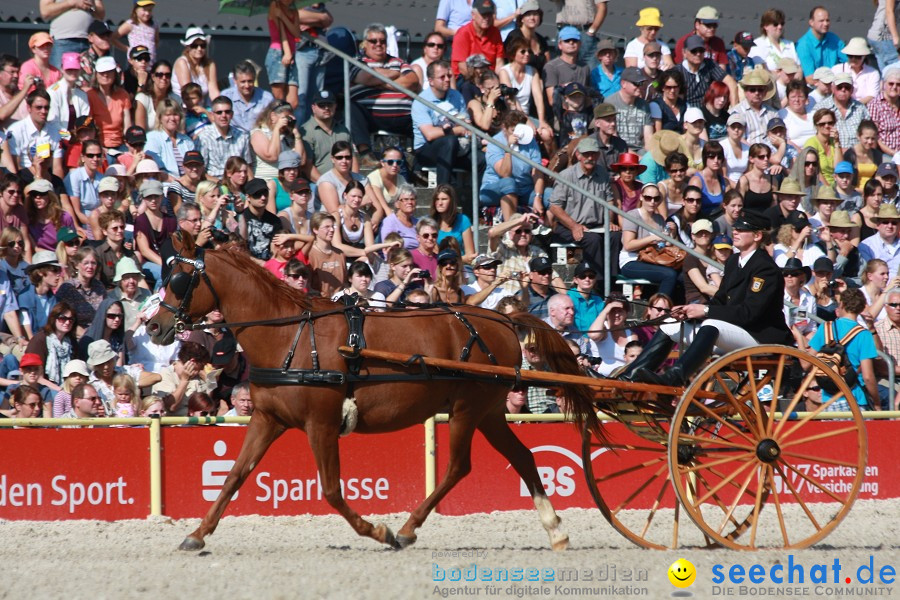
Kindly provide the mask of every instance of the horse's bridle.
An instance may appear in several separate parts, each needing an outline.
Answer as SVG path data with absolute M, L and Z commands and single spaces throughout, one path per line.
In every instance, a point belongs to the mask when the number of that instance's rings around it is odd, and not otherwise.
M 198 248 L 196 258 L 187 258 L 178 253 L 171 259 L 172 263 L 181 263 L 189 266 L 193 269 L 190 274 L 183 271 L 176 273 L 170 271 L 169 275 L 162 284 L 162 288 L 168 287 L 180 302 L 177 307 L 161 300 L 160 305 L 173 313 L 175 318 L 175 330 L 180 333 L 187 329 L 193 328 L 193 322 L 188 312 L 190 308 L 193 292 L 201 279 L 205 283 L 213 297 L 217 310 L 220 305 L 220 300 L 205 269 L 205 263 L 203 259 L 203 250 Z

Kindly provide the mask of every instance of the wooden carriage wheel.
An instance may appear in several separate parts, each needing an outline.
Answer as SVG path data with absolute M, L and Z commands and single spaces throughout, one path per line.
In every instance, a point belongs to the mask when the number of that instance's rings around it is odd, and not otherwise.
M 771 345 L 737 350 L 710 364 L 686 389 L 675 410 L 669 437 L 668 460 L 674 489 L 686 513 L 708 537 L 732 549 L 783 548 L 803 548 L 822 540 L 848 513 L 859 492 L 865 472 L 867 452 L 865 423 L 847 384 L 817 358 L 794 348 Z M 824 368 L 839 392 L 808 415 L 800 418 L 794 413 L 804 410 L 804 394 L 810 386 L 816 386 L 815 367 Z M 846 398 L 853 418 L 839 421 L 818 421 L 813 419 L 838 400 Z M 735 522 L 750 523 L 748 535 L 738 538 L 724 534 Z M 700 390 L 721 392 L 722 400 L 711 401 L 695 397 Z M 801 358 L 813 366 L 806 373 L 794 367 Z M 777 414 L 779 397 L 785 405 L 783 414 Z
M 685 546 L 718 546 L 717 542 L 696 528 L 689 519 L 684 518 L 684 512 L 675 494 L 668 462 L 667 440 L 672 406 L 670 398 L 665 398 L 659 408 L 640 415 L 633 410 L 656 400 L 645 395 L 624 393 L 625 397 L 634 396 L 633 402 L 617 402 L 616 418 L 628 425 L 628 431 L 615 433 L 610 442 L 599 441 L 588 432 L 583 433 L 582 461 L 588 486 L 595 503 L 612 527 L 634 543 L 645 548 L 663 550 Z M 733 522 L 728 536 L 737 537 L 749 527 L 749 520 L 741 523 Z

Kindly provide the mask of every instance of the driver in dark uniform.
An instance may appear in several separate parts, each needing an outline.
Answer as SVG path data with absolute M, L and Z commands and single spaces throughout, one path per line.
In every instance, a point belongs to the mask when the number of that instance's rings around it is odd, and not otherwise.
M 771 256 L 762 248 L 765 232 L 770 229 L 770 222 L 765 216 L 745 212 L 733 225 L 733 244 L 736 251 L 725 263 L 724 276 L 717 292 L 707 305 L 693 304 L 674 307 L 671 312 L 672 322 L 664 323 L 642 352 L 620 377 L 624 380 L 670 386 L 683 386 L 688 384 L 691 377 L 703 366 L 714 351 L 725 353 L 762 344 L 776 344 L 793 345 L 794 341 L 783 314 L 784 281 L 780 270 Z M 682 321 L 687 321 L 684 325 L 684 338 L 690 344 L 672 368 L 661 375 L 656 372 L 669 355 L 670 350 L 681 333 Z

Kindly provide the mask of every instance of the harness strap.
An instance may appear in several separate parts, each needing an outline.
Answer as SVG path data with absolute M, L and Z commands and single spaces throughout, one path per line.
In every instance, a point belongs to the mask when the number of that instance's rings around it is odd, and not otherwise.
M 320 371 L 320 367 L 319 363 L 314 330 L 314 321 L 312 318 L 308 321 L 310 330 L 310 349 L 313 368 L 313 371 L 318 372 Z
M 455 311 L 452 314 L 466 327 L 470 334 L 468 341 L 460 353 L 460 361 L 467 362 L 470 355 L 473 344 L 477 343 L 480 349 L 488 358 L 492 364 L 498 364 L 496 358 L 487 346 L 477 331 L 461 312 Z
M 293 339 L 291 346 L 283 363 L 282 367 L 283 371 L 288 369 L 295 353 L 295 351 L 306 323 L 310 320 L 310 311 L 305 311 L 302 316 L 299 327 Z

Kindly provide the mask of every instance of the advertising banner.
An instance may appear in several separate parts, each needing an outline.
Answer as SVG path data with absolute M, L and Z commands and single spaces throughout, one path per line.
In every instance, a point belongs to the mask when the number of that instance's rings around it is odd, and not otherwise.
M 667 473 L 668 458 L 664 446 L 640 438 L 620 424 L 612 423 L 603 425 L 617 450 L 594 445 L 591 449 L 594 478 L 609 478 L 596 484 L 606 505 L 615 506 L 627 499 L 629 508 L 648 508 L 658 501 L 661 508 L 673 508 L 676 501 L 676 495 L 661 478 L 644 487 L 646 481 Z M 571 424 L 547 423 L 543 424 L 513 424 L 513 432 L 532 451 L 546 492 L 556 508 L 591 508 L 596 507 L 586 480 L 582 458 L 581 437 Z M 451 515 L 533 508 L 533 503 L 524 484 L 507 460 L 489 445 L 479 432 L 473 438 L 472 471 L 439 503 L 438 512 Z M 827 502 L 832 500 L 825 491 L 810 483 L 810 479 L 840 495 L 847 491 L 855 476 L 855 469 L 837 464 L 848 457 L 847 451 L 835 445 L 835 438 L 823 437 L 802 446 L 802 454 L 826 459 L 822 461 L 789 458 L 797 470 L 787 472 L 792 485 L 804 501 Z M 900 448 L 900 439 L 895 422 L 871 421 L 867 423 L 868 441 L 868 459 L 859 499 L 879 499 L 900 497 L 900 479 L 894 467 Z M 447 424 L 439 424 L 437 431 L 437 471 L 440 478 L 446 471 L 449 434 Z M 848 426 L 848 421 L 810 423 L 803 428 L 803 437 L 811 437 Z M 779 475 L 775 478 L 781 502 L 797 502 Z M 727 468 L 720 466 L 719 470 L 727 475 Z M 621 449 L 630 445 L 637 449 Z
M 376 435 L 351 435 L 340 440 L 341 478 L 344 499 L 360 514 L 378 514 L 410 511 L 424 498 L 424 436 L 421 428 L 411 428 L 393 433 Z M 188 428 L 171 427 L 163 429 L 163 513 L 174 518 L 203 517 L 216 498 L 242 446 L 246 431 L 246 427 L 210 427 Z M 272 515 L 335 514 L 324 497 L 315 462 L 305 434 L 296 429 L 283 434 L 270 448 L 228 507 L 227 515 Z
M 145 518 L 150 513 L 149 454 L 149 431 L 145 428 L 63 429 L 3 429 L 0 433 L 0 452 L 4 458 L 0 466 L 0 519 L 17 520 L 66 520 L 77 519 L 114 520 Z

